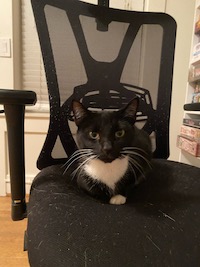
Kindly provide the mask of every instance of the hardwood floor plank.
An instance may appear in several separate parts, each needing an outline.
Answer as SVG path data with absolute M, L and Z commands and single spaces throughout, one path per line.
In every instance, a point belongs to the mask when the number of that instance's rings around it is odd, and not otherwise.
M 10 197 L 0 197 L 0 266 L 5 267 L 28 267 L 29 265 L 28 261 L 27 252 L 23 251 L 24 236 L 24 232 L 26 228 L 27 220 L 25 219 L 21 221 L 14 222 L 11 218 L 11 202 Z

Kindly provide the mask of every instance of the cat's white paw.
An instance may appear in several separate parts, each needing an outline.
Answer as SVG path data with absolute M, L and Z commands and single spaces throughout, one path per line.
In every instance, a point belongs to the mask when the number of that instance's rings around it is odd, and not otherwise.
M 126 203 L 126 197 L 123 196 L 119 194 L 114 196 L 110 199 L 109 203 L 112 204 L 117 205 L 121 205 Z

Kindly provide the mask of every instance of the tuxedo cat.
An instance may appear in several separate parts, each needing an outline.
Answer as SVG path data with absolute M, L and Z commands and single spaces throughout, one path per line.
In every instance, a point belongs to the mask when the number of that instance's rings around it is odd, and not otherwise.
M 78 186 L 94 197 L 113 204 L 124 204 L 126 201 L 126 191 L 129 186 L 139 183 L 151 166 L 150 162 L 151 158 L 151 143 L 148 134 L 142 130 L 140 130 L 135 126 L 136 114 L 138 109 L 139 99 L 136 97 L 129 102 L 127 106 L 117 111 L 105 111 L 97 112 L 89 110 L 77 101 L 73 101 L 72 106 L 75 122 L 78 128 L 77 133 L 77 141 L 79 149 L 71 156 L 67 163 L 66 169 L 78 162 L 78 164 L 73 174 L 77 182 Z

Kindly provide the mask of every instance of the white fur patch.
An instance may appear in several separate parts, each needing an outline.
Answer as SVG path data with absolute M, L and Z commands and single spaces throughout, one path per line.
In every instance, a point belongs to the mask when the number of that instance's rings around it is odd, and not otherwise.
M 109 202 L 111 204 L 117 205 L 121 205 L 126 203 L 126 197 L 123 196 L 119 194 L 118 195 L 114 195 L 113 198 L 112 196 Z
M 126 155 L 126 157 L 118 159 L 116 159 L 110 163 L 106 163 L 98 159 L 94 159 L 88 162 L 84 167 L 84 171 L 91 177 L 105 184 L 113 190 L 115 189 L 115 186 L 118 181 L 123 177 L 126 172 L 128 168 L 128 158 Z

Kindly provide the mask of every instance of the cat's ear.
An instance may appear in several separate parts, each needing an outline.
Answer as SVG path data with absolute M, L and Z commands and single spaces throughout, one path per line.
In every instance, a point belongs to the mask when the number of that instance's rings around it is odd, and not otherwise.
M 74 100 L 72 102 L 72 108 L 74 116 L 74 120 L 77 126 L 79 126 L 82 121 L 86 116 L 87 118 L 88 113 L 89 113 L 88 109 L 83 106 L 82 103 L 78 102 L 80 101 Z
M 136 120 L 136 114 L 138 110 L 139 104 L 139 99 L 140 98 L 136 97 L 133 99 L 121 110 L 122 112 L 123 119 L 124 119 L 131 123 L 132 124 L 134 124 Z

